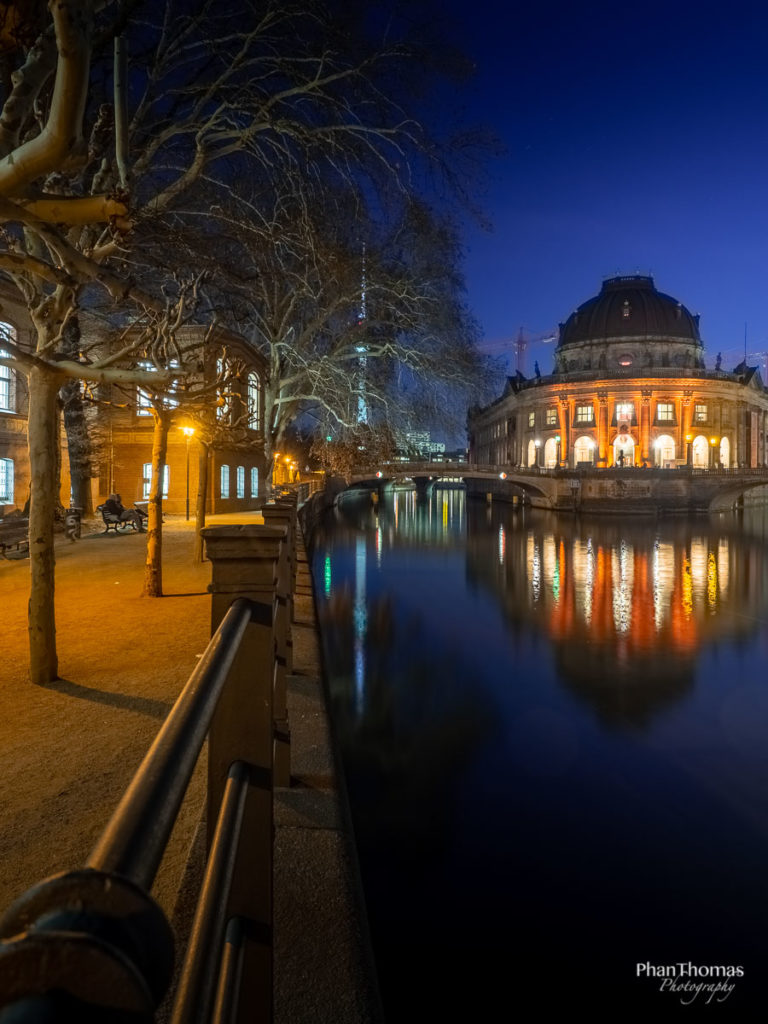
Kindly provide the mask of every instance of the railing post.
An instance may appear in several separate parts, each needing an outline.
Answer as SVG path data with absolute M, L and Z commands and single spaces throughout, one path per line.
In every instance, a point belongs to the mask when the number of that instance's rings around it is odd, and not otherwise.
M 240 844 L 234 869 L 227 916 L 244 921 L 240 994 L 241 1019 L 257 1019 L 272 991 L 272 868 L 274 767 L 273 762 L 273 694 L 277 645 L 275 607 L 280 554 L 287 541 L 287 528 L 255 525 L 233 525 L 203 529 L 202 534 L 212 566 L 212 632 L 216 628 L 234 599 L 244 596 L 254 602 L 254 611 L 213 718 L 209 741 L 208 804 L 208 839 L 211 843 L 231 764 L 239 760 L 249 766 L 250 783 L 246 799 Z
M 285 528 L 288 534 L 285 549 L 285 557 L 281 557 L 278 569 L 278 661 L 275 685 L 273 717 L 275 724 L 275 784 L 279 786 L 290 786 L 290 728 L 287 709 L 287 677 L 293 669 L 292 631 L 296 565 L 296 541 L 297 519 L 296 502 L 288 499 L 263 506 L 262 513 L 266 525 Z

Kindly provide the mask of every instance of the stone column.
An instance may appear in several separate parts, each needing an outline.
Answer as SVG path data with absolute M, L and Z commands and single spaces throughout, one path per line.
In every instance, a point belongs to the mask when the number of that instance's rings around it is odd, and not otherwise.
M 641 459 L 650 464 L 653 464 L 652 454 L 650 451 L 650 426 L 651 398 L 652 392 L 646 389 L 642 391 L 641 395 L 640 418 L 640 433 Z
M 207 557 L 212 561 L 212 631 L 216 628 L 234 599 L 245 596 L 253 602 L 252 618 L 230 669 L 229 677 L 214 714 L 209 736 L 207 829 L 210 848 L 230 768 L 234 762 L 243 762 L 249 779 L 244 798 L 241 830 L 225 919 L 238 918 L 246 922 L 241 950 L 242 961 L 240 999 L 241 1010 L 255 1017 L 259 1005 L 263 1008 L 265 991 L 272 992 L 272 946 L 262 938 L 272 930 L 272 874 L 274 747 L 273 699 L 277 641 L 275 608 L 280 550 L 287 542 L 288 529 L 257 525 L 231 525 L 203 529 Z
M 608 395 L 604 392 L 598 392 L 597 398 L 598 404 L 598 466 L 607 467 L 608 463 L 608 436 L 609 432 L 608 421 Z
M 568 419 L 569 411 L 567 396 L 560 395 L 558 405 L 558 415 L 561 439 L 560 446 L 560 463 L 565 466 L 569 466 L 569 444 L 570 440 Z

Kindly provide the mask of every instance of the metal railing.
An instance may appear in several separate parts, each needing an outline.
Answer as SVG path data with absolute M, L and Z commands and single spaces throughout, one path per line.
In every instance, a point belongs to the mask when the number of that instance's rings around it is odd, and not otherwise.
M 208 795 L 209 852 L 205 874 L 171 1012 L 172 1024 L 199 1024 L 210 1021 L 270 1021 L 272 1016 L 272 899 L 273 787 L 288 782 L 289 762 L 285 675 L 290 662 L 290 595 L 297 504 L 290 502 L 272 507 L 271 525 L 225 526 L 204 530 L 208 557 L 213 563 L 212 608 L 213 636 L 83 868 L 42 881 L 19 898 L 0 919 L 0 1023 L 77 1021 L 123 1024 L 153 1021 L 173 977 L 175 964 L 174 937 L 165 916 L 149 894 L 205 739 L 209 740 Z

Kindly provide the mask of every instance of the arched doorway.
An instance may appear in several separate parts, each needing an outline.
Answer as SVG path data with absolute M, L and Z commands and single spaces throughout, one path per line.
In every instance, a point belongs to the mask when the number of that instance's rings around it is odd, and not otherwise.
M 692 464 L 694 468 L 708 468 L 709 464 L 709 445 L 706 437 L 699 435 L 692 441 Z
M 730 442 L 728 438 L 724 436 L 721 440 L 720 445 L 720 462 L 723 468 L 727 469 L 730 468 Z
M 586 435 L 580 437 L 575 441 L 574 448 L 574 466 L 577 467 L 582 463 L 594 463 L 595 444 L 592 438 Z
M 528 444 L 527 459 L 527 466 L 532 467 L 536 465 L 536 457 L 537 449 L 535 443 L 533 439 L 531 439 Z
M 617 435 L 613 447 L 613 465 L 619 467 L 626 467 L 634 465 L 634 454 L 635 440 L 631 435 L 622 433 Z
M 662 434 L 654 441 L 654 462 L 655 466 L 660 467 L 670 468 L 674 463 L 676 456 L 675 442 L 673 436 Z
M 557 464 L 557 441 L 552 436 L 546 440 L 544 448 L 544 466 L 548 469 L 556 468 Z

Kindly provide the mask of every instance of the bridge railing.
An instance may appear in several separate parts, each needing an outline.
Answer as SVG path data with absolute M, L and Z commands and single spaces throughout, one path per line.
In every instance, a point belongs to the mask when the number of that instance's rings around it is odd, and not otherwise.
M 292 501 L 274 510 L 273 525 L 222 526 L 203 530 L 212 569 L 212 638 L 84 867 L 42 881 L 20 897 L 0 919 L 0 1019 L 22 1024 L 79 1020 L 117 1024 L 151 1022 L 175 971 L 174 938 L 169 924 L 150 892 L 203 744 L 208 737 L 208 861 L 171 1014 L 172 1024 L 220 1020 L 268 1023 L 272 1018 L 272 908 L 273 786 L 287 781 L 289 736 L 285 708 L 285 674 L 290 662 L 291 550 L 295 536 L 296 506 Z

